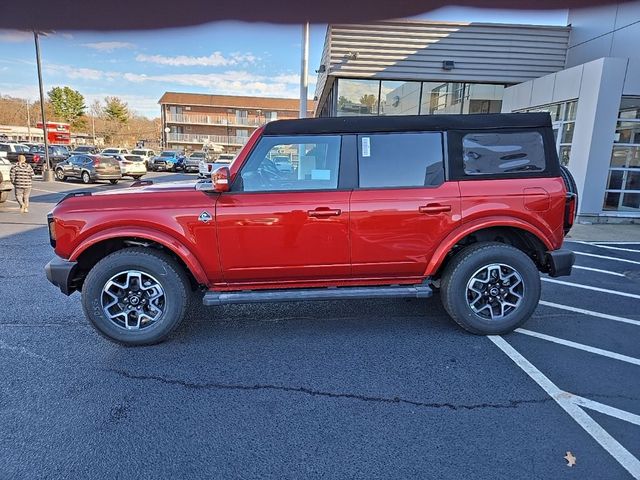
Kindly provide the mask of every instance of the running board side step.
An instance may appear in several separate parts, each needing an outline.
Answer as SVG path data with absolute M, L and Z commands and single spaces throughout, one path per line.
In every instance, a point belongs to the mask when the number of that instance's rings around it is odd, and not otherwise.
M 253 290 L 226 292 L 220 292 L 208 291 L 203 298 L 203 305 L 208 306 L 213 306 L 231 304 L 241 304 L 298 301 L 311 301 L 320 300 L 378 298 L 430 298 L 433 293 L 432 289 L 426 284 L 418 285 L 396 286 L 354 287 L 340 287 L 280 290 Z

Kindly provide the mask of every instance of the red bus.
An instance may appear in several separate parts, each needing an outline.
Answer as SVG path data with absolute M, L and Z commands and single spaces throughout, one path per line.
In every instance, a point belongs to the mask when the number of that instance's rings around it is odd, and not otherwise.
M 70 126 L 68 123 L 52 122 L 46 122 L 46 131 L 47 139 L 50 144 L 60 144 L 69 145 L 71 142 L 71 137 Z M 42 122 L 38 122 L 37 127 L 42 129 Z

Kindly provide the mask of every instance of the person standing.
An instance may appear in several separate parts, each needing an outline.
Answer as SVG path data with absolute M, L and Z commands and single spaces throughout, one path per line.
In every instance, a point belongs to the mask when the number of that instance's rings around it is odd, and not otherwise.
M 34 172 L 31 166 L 26 163 L 26 157 L 23 155 L 18 155 L 18 162 L 10 169 L 10 179 L 14 186 L 16 200 L 20 206 L 21 213 L 28 213 L 29 199 L 33 181 Z

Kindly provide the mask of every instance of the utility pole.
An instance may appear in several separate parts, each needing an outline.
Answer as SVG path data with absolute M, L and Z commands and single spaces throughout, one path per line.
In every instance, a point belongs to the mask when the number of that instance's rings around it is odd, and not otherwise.
M 51 166 L 48 148 L 47 128 L 44 101 L 44 93 L 42 77 L 41 58 L 40 54 L 39 37 L 38 31 L 34 30 L 34 37 L 36 53 L 37 66 L 39 89 L 41 113 L 45 149 L 44 147 L 45 165 L 42 173 L 43 181 L 53 181 L 54 179 L 53 172 Z
M 96 146 L 96 142 L 95 127 L 95 115 L 92 114 L 91 121 L 92 119 L 92 130 L 93 146 Z
M 308 83 L 308 66 L 309 44 L 309 23 L 307 22 L 303 24 L 302 35 L 302 50 L 301 67 L 300 90 L 300 97 L 299 118 L 306 118 L 307 114 Z

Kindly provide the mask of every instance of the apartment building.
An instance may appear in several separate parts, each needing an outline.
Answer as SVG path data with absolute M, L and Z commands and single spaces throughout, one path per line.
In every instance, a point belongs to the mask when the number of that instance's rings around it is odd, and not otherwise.
M 269 121 L 298 118 L 299 108 L 299 99 L 240 96 L 216 95 L 167 92 L 158 100 L 161 107 L 161 118 L 163 126 L 163 143 L 169 149 L 198 150 L 207 145 L 216 144 L 224 147 L 225 152 L 235 153 L 244 145 L 255 129 Z M 313 115 L 313 102 L 308 101 L 308 117 Z

